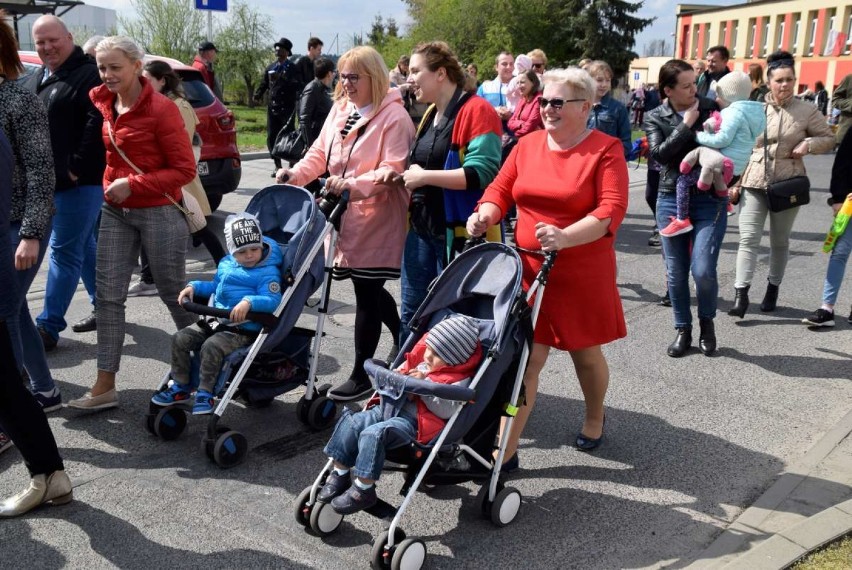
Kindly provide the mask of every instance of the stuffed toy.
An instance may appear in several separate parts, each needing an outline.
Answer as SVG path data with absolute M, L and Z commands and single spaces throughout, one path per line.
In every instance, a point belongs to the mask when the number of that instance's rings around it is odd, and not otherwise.
M 719 196 L 727 196 L 727 186 L 733 176 L 734 166 L 733 161 L 723 155 L 717 150 L 709 147 L 699 146 L 692 150 L 685 156 L 680 165 L 680 173 L 685 174 L 690 173 L 696 164 L 700 164 L 701 168 L 697 186 L 699 190 L 706 191 L 712 187 Z

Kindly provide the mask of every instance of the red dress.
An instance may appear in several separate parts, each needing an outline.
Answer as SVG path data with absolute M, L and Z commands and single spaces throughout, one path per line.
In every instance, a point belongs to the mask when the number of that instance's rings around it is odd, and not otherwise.
M 535 332 L 535 342 L 565 350 L 577 350 L 603 344 L 626 336 L 626 326 L 616 281 L 615 234 L 625 215 L 628 201 L 628 172 L 621 141 L 598 131 L 593 131 L 580 143 L 569 150 L 555 151 L 548 148 L 546 131 L 536 131 L 520 139 L 496 178 L 486 190 L 480 202 L 494 202 L 504 214 L 513 203 L 517 205 L 518 216 L 515 240 L 519 247 L 537 251 L 542 248 L 535 236 L 535 224 L 540 221 L 564 228 L 590 215 L 600 219 L 612 219 L 607 234 L 594 242 L 560 250 L 546 288 Z M 521 252 L 525 287 L 529 287 L 544 258 L 539 255 Z

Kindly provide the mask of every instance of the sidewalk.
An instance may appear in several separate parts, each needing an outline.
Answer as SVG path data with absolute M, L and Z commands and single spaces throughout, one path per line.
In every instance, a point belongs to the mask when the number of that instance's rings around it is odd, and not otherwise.
M 718 536 L 716 540 L 686 568 L 698 570 L 776 570 L 786 568 L 810 552 L 852 532 L 852 437 L 852 412 L 850 412 L 809 451 L 798 464 L 786 470 L 775 483 Z

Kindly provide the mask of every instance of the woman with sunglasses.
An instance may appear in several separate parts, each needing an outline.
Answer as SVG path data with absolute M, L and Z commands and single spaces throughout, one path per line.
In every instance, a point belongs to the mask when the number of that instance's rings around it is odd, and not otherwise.
M 682 357 L 692 345 L 692 316 L 690 306 L 689 275 L 691 269 L 696 286 L 700 329 L 699 348 L 707 357 L 715 353 L 717 344 L 714 325 L 718 296 L 717 266 L 720 247 L 727 225 L 727 198 L 720 198 L 713 192 L 699 192 L 693 183 L 691 191 L 689 213 L 694 229 L 687 233 L 672 237 L 661 237 L 667 272 L 668 291 L 674 315 L 676 337 L 667 350 L 669 357 Z M 666 227 L 677 210 L 676 189 L 680 172 L 680 163 L 687 153 L 698 146 L 695 133 L 719 106 L 714 102 L 697 96 L 695 70 L 688 62 L 674 59 L 665 63 L 660 70 L 658 83 L 667 101 L 646 115 L 644 125 L 647 136 L 650 157 L 661 165 L 656 208 L 656 221 L 659 228 Z
M 399 342 L 403 343 L 409 334 L 408 323 L 426 296 L 429 284 L 444 269 L 454 252 L 458 251 L 466 238 L 464 224 L 484 189 L 498 172 L 501 156 L 502 124 L 494 109 L 485 99 L 465 91 L 465 75 L 455 55 L 444 41 L 419 44 L 411 55 L 409 81 L 419 102 L 431 104 L 422 120 L 410 153 L 410 167 L 403 175 L 404 184 L 412 193 L 410 208 L 410 229 L 405 239 L 401 287 L 402 303 L 402 328 Z M 500 238 L 498 229 L 490 238 Z
M 338 401 L 358 400 L 373 391 L 362 364 L 374 356 L 381 334 L 382 323 L 388 328 L 395 342 L 399 334 L 400 321 L 395 300 L 384 287 L 385 281 L 399 278 L 405 232 L 409 193 L 398 181 L 407 161 L 410 145 L 414 135 L 414 126 L 404 106 L 399 89 L 390 87 L 388 70 L 381 56 L 371 47 L 359 46 L 343 54 L 338 61 L 339 80 L 334 95 L 335 102 L 318 137 L 302 159 L 290 169 L 284 168 L 277 171 L 277 181 L 304 186 L 328 172 L 325 191 L 338 195 L 348 189 L 350 202 L 341 227 L 332 276 L 339 280 L 352 278 L 356 304 L 354 337 L 355 361 L 348 380 L 328 394 Z
M 517 443 L 534 405 L 540 375 L 552 347 L 569 352 L 585 399 L 585 420 L 573 443 L 579 450 L 590 451 L 601 445 L 604 427 L 604 402 L 609 380 L 608 366 L 600 346 L 626 335 L 626 326 L 616 281 L 615 234 L 625 215 L 628 197 L 628 172 L 621 141 L 586 126 L 596 92 L 594 80 L 585 70 L 572 68 L 547 71 L 544 75 L 544 91 L 540 103 L 545 128 L 521 139 L 469 218 L 466 229 L 473 235 L 481 235 L 488 227 L 498 223 L 512 205 L 517 205 L 518 215 L 515 237 L 524 267 L 524 283 L 528 288 L 544 261 L 540 251 L 560 251 L 551 273 L 534 334 L 534 344 L 524 378 L 526 403 L 517 413 L 509 438 L 504 469 L 517 467 Z

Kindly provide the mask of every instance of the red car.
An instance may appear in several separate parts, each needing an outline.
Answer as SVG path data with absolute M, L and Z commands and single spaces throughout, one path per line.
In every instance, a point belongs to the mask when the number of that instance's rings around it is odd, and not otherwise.
M 221 203 L 222 195 L 233 191 L 238 187 L 241 177 L 241 161 L 236 142 L 235 117 L 212 92 L 204 82 L 199 71 L 176 60 L 167 57 L 146 55 L 145 62 L 155 59 L 167 62 L 182 79 L 186 97 L 194 109 L 200 122 L 196 129 L 202 140 L 201 156 L 198 165 L 198 173 L 209 200 L 211 209 L 215 210 Z M 22 51 L 18 52 L 25 67 L 25 75 L 35 72 L 43 65 L 36 52 Z

